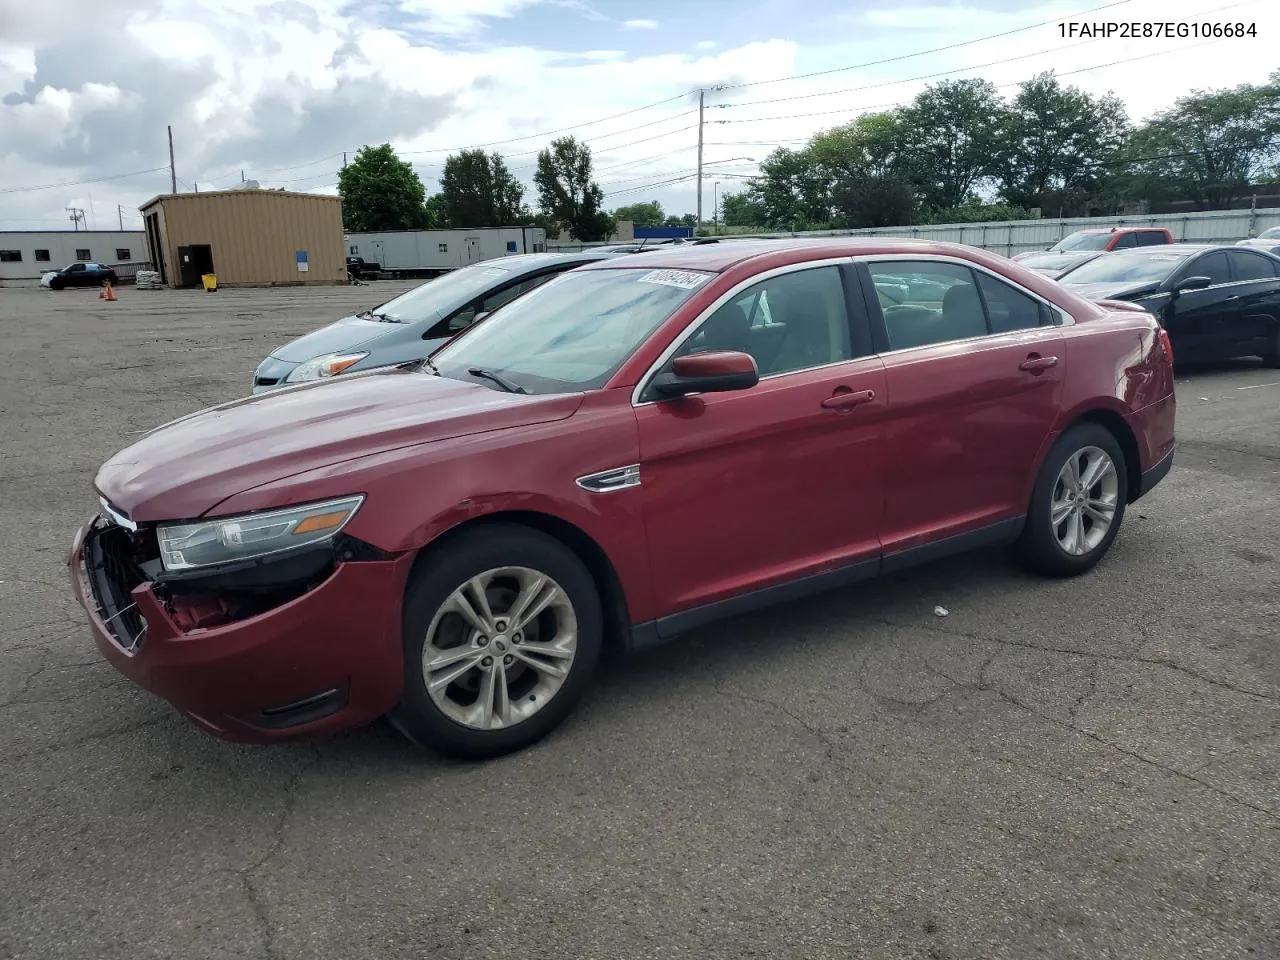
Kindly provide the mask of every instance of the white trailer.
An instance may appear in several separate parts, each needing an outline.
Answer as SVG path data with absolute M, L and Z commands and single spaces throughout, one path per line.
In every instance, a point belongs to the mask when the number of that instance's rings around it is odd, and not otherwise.
M 409 276 L 441 273 L 475 263 L 523 253 L 546 252 L 546 236 L 544 228 L 518 227 L 351 233 L 345 235 L 346 255 L 377 264 L 383 276 Z

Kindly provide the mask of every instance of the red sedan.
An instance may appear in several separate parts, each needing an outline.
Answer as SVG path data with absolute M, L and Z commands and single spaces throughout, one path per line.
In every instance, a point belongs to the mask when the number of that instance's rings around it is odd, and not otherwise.
M 221 405 L 157 429 L 104 464 L 95 479 L 103 510 L 74 540 L 69 572 L 100 649 L 120 670 L 218 736 L 243 742 L 311 738 L 365 724 L 385 714 L 416 741 L 465 758 L 497 755 L 531 743 L 558 725 L 583 694 L 606 646 L 634 651 L 712 621 L 980 546 L 1010 543 L 1030 567 L 1052 577 L 1082 574 L 1099 561 L 1116 537 L 1127 507 L 1165 477 L 1173 461 L 1175 406 L 1171 345 L 1150 314 L 1097 305 L 1002 257 L 969 247 L 898 240 L 839 239 L 687 245 L 594 264 L 565 274 L 510 304 L 413 367 L 321 381 Z

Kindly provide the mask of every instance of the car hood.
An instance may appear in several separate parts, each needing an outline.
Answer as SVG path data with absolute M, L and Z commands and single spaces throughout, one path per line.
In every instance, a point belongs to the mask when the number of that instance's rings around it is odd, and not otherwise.
M 98 492 L 133 521 L 140 523 L 198 518 L 229 497 L 257 486 L 335 463 L 404 447 L 511 427 L 569 418 L 582 402 L 583 394 L 535 396 L 504 393 L 473 383 L 443 378 L 412 370 L 362 373 L 248 397 L 187 416 L 155 429 L 102 465 L 94 482 Z
M 1068 276 L 1063 284 L 1066 288 L 1077 295 L 1090 300 L 1123 300 L 1152 293 L 1156 285 L 1149 281 L 1139 283 L 1127 282 L 1115 282 L 1071 284 Z
M 349 316 L 329 325 L 310 332 L 272 351 L 271 357 L 290 363 L 302 363 L 317 357 L 361 349 L 367 349 L 372 342 L 405 333 L 407 328 L 418 326 L 422 321 L 407 324 L 393 323 L 367 319 L 356 316 Z

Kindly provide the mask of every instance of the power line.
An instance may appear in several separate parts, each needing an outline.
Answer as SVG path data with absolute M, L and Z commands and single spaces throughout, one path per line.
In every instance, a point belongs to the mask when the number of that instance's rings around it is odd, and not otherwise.
M 796 119 L 852 113 L 863 113 L 905 105 L 902 101 L 892 103 L 844 108 L 806 113 L 710 121 L 719 124 L 734 124 Z M 1058 73 L 1054 76 L 1069 76 L 1120 65 L 1124 65 L 1155 57 L 1182 52 L 1213 43 L 1219 43 L 1228 38 L 1214 38 L 1180 47 L 1163 50 L 1110 62 Z M 996 85 L 994 89 L 1003 89 L 1019 86 L 1027 81 L 1023 80 Z M 928 77 L 919 77 L 914 79 L 928 79 Z M 935 74 L 929 76 L 941 76 L 945 74 Z M 1258 0 L 1247 0 L 1252 3 Z
M 1064 47 L 1060 46 L 924 75 L 860 86 L 783 97 L 713 105 L 718 109 L 731 109 L 749 106 L 795 101 L 858 92 L 936 78 L 976 70 L 1042 56 L 1066 49 L 1076 48 L 1091 44 L 1092 40 L 1084 40 Z M 1244 0 L 1240 2 L 1214 8 L 1197 13 L 1199 17 L 1255 3 L 1260 0 Z M 1122 62 L 1130 62 L 1144 57 L 1131 57 Z M 1146 56 L 1156 56 L 1169 51 L 1160 51 Z M 1081 71 L 1071 71 L 1063 75 Z
M 925 55 L 959 48 L 1028 31 L 1034 29 L 1063 22 L 1077 17 L 1126 4 L 1133 0 L 1115 0 L 1104 5 L 1073 13 L 1068 16 L 1048 20 L 1009 30 L 972 39 L 874 61 L 760 81 L 744 82 L 714 86 L 713 90 L 725 90 L 759 86 L 810 78 L 889 64 Z
M 168 166 L 160 166 L 144 170 L 126 173 L 107 175 L 75 181 L 67 181 L 56 183 L 31 186 L 0 188 L 0 195 L 4 195 L 78 186 L 151 174 L 167 170 Z

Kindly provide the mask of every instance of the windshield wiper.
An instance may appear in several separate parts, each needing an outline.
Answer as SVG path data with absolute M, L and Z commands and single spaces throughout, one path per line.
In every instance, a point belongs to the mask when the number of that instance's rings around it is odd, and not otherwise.
M 395 323 L 403 322 L 397 317 L 384 313 L 368 311 L 357 314 L 357 318 L 374 320 L 378 322 Z
M 504 391 L 519 394 L 527 394 L 528 392 L 525 388 L 494 372 L 477 367 L 471 367 L 466 371 L 472 376 L 489 380 L 500 386 Z

